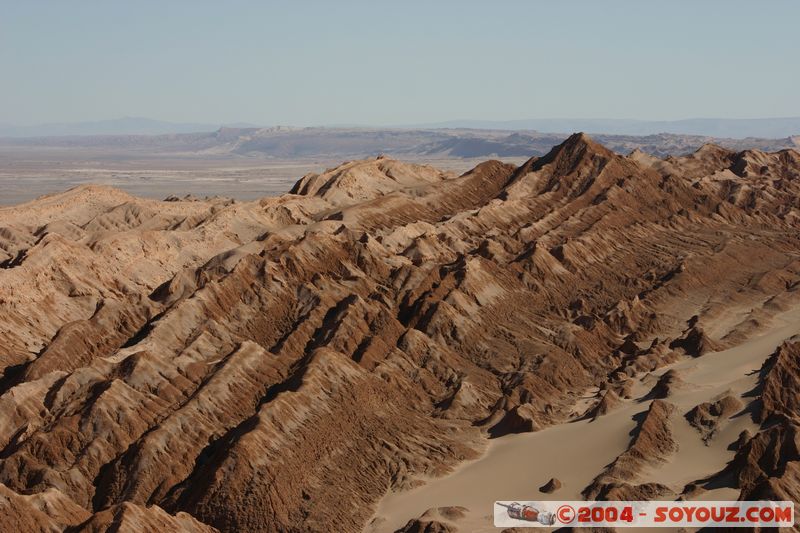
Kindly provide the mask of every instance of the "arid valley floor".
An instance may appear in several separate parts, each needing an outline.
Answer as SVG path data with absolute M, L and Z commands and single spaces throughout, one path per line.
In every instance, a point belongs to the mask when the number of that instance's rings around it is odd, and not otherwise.
M 274 127 L 270 128 L 221 128 L 213 132 L 154 135 L 101 135 L 21 138 L 0 137 L 0 206 L 18 204 L 45 194 L 57 193 L 82 184 L 103 184 L 140 196 L 155 199 L 191 196 L 200 198 L 222 196 L 242 200 L 254 200 L 287 192 L 299 177 L 311 172 L 320 173 L 343 162 L 386 155 L 405 161 L 429 165 L 461 174 L 490 158 L 519 165 L 532 156 L 542 156 L 566 138 L 565 134 L 524 131 L 449 129 L 413 130 L 409 129 L 317 128 Z M 735 151 L 754 149 L 769 151 L 800 148 L 800 136 L 771 139 L 735 139 L 673 134 L 634 136 L 601 134 L 595 140 L 624 156 L 637 149 L 659 157 L 691 153 L 704 144 L 713 143 Z
M 492 501 L 540 499 L 800 499 L 800 153 L 788 145 L 736 150 L 704 143 L 686 155 L 656 156 L 618 140 L 616 151 L 582 133 L 528 158 L 512 150 L 494 160 L 414 148 L 408 162 L 385 156 L 340 160 L 219 159 L 216 167 L 171 155 L 167 166 L 149 159 L 104 165 L 94 155 L 88 167 L 73 159 L 66 167 L 8 146 L 0 184 L 13 184 L 0 209 L 0 520 L 20 531 L 222 531 L 453 532 L 492 531 Z M 227 149 L 256 141 L 237 132 Z M 232 183 L 244 184 L 247 193 L 231 194 Z M 554 478 L 555 491 L 539 490 Z

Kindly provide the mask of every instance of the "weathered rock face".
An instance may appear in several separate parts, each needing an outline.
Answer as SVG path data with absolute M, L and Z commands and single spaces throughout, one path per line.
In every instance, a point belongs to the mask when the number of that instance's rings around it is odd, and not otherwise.
M 782 500 L 797 501 L 800 497 L 800 415 L 798 397 L 800 385 L 800 343 L 795 337 L 780 346 L 764 364 L 761 371 L 756 404 L 759 408 L 754 415 L 762 424 L 757 432 L 742 431 L 737 441 L 733 445 L 737 451 L 733 460 L 720 472 L 699 481 L 703 483 L 734 482 L 734 487 L 740 489 L 740 500 Z M 731 401 L 729 397 L 724 397 L 712 404 L 702 404 L 687 414 L 687 418 L 702 432 L 714 428 L 727 413 L 734 412 L 740 405 Z
M 760 417 L 762 422 L 768 422 L 770 418 L 778 418 L 783 417 L 791 419 L 800 417 L 800 395 L 798 391 L 800 387 L 800 341 L 782 345 L 765 364 L 762 370 L 764 376 L 761 397 L 761 408 Z
M 51 489 L 30 495 L 19 494 L 4 485 L 0 485 L 0 515 L 4 527 L 19 531 L 61 531 L 70 526 L 76 526 L 81 524 L 92 516 L 90 512 L 80 506 L 56 489 Z
M 562 485 L 561 481 L 556 478 L 551 478 L 550 480 L 541 487 L 540 486 L 540 491 L 546 493 L 552 493 L 560 489 Z
M 675 389 L 683 386 L 683 381 L 679 373 L 672 368 L 660 376 L 650 392 L 648 396 L 657 399 L 662 399 L 667 398 L 672 394 Z
M 457 524 L 467 510 L 461 507 L 446 507 L 442 508 L 430 509 L 418 518 L 410 520 L 407 524 L 398 530 L 397 533 L 457 533 L 460 529 Z
M 459 530 L 452 525 L 432 520 L 416 519 L 411 521 L 405 526 L 398 531 L 398 533 L 455 533 Z
M 696 356 L 700 356 L 708 352 L 717 350 L 719 347 L 712 341 L 708 337 L 702 329 L 695 326 L 693 326 L 685 332 L 684 336 L 671 342 L 669 347 L 683 350 L 687 355 Z
M 214 533 L 219 530 L 201 523 L 186 513 L 180 512 L 175 515 L 170 515 L 157 506 L 146 507 L 128 502 L 124 502 L 94 514 L 89 520 L 72 529 L 80 533 L 100 533 L 110 531 L 117 531 L 121 533 L 133 533 L 147 531 L 166 531 L 178 533 Z
M 609 389 L 602 393 L 602 395 L 596 406 L 595 406 L 586 414 L 594 420 L 606 414 L 615 408 L 621 401 L 618 395 L 613 390 Z
M 386 159 L 354 163 L 299 181 L 291 194 L 246 204 L 222 200 L 152 202 L 100 187 L 83 188 L 0 211 L 0 313 L 0 478 L 15 504 L 0 507 L 0 521 L 27 505 L 23 500 L 57 489 L 63 511 L 26 516 L 46 529 L 78 524 L 97 532 L 118 521 L 184 530 L 261 531 L 360 531 L 375 503 L 388 488 L 410 487 L 480 453 L 487 437 L 534 430 L 566 419 L 584 390 L 604 383 L 608 391 L 595 417 L 630 393 L 626 371 L 652 369 L 685 353 L 700 357 L 708 346 L 725 346 L 726 337 L 710 338 L 702 322 L 731 303 L 753 310 L 752 327 L 795 301 L 800 280 L 800 158 L 794 151 L 758 155 L 758 173 L 740 162 L 755 156 L 708 148 L 690 156 L 660 161 L 621 157 L 577 134 L 542 158 L 534 158 L 518 168 L 492 160 L 459 177 Z M 604 496 L 661 494 L 659 487 L 630 485 L 624 472 L 669 450 L 669 403 L 655 400 L 628 454 L 599 489 Z M 788 417 L 797 404 L 770 380 L 791 379 L 794 363 L 776 363 L 764 387 L 765 413 Z M 757 442 L 739 452 L 763 457 L 773 441 Z M 780 437 L 789 440 L 794 427 L 787 422 Z M 781 468 L 763 471 L 771 480 Z
M 628 449 L 614 460 L 605 471 L 598 476 L 589 487 L 584 490 L 583 494 L 588 500 L 645 499 L 654 499 L 668 492 L 668 488 L 652 483 L 635 485 L 636 476 L 649 465 L 658 464 L 677 451 L 678 447 L 672 434 L 672 417 L 676 410 L 674 405 L 663 400 L 657 399 L 652 401 L 648 410 L 638 426 Z
M 741 499 L 767 499 L 800 501 L 800 414 L 798 398 L 800 394 L 800 342 L 788 342 L 779 347 L 762 368 L 762 378 L 760 399 L 761 405 L 760 418 L 762 422 L 761 430 L 754 435 L 741 435 L 737 453 L 730 465 L 719 474 L 723 476 L 733 475 L 741 492 Z
M 744 405 L 740 399 L 732 395 L 726 395 L 721 398 L 713 402 L 705 402 L 698 405 L 685 415 L 690 424 L 698 430 L 706 442 L 711 439 L 720 427 L 725 423 L 726 419 L 730 417 L 741 410 Z

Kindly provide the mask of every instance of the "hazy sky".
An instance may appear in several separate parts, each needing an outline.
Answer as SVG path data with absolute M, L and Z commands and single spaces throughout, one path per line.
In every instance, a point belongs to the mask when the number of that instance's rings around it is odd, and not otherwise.
M 407 124 L 455 119 L 600 118 L 675 119 L 693 117 L 759 117 L 800 115 L 800 1 L 687 0 L 683 1 L 411 1 L 320 2 L 284 1 L 46 1 L 0 0 L 0 123 L 26 124 L 139 116 L 175 121 L 216 123 L 242 121 L 264 124 Z

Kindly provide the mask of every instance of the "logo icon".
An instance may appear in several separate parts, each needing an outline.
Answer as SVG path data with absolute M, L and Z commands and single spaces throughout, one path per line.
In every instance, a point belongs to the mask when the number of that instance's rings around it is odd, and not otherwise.
M 573 507 L 569 505 L 562 505 L 557 509 L 556 515 L 559 521 L 563 524 L 569 524 L 575 519 L 576 513 Z
M 508 505 L 497 502 L 497 505 L 505 508 L 509 517 L 513 519 L 539 523 L 547 526 L 555 524 L 555 516 L 553 513 L 545 511 L 541 511 L 534 507 L 527 505 L 523 505 L 517 502 L 514 502 Z

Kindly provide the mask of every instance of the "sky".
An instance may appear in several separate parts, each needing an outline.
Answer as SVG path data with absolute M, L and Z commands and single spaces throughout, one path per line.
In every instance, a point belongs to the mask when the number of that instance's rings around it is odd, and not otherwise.
M 229 1 L 0 0 L 0 123 L 21 125 L 98 120 L 133 116 L 180 122 L 310 125 L 394 125 L 428 123 L 458 119 L 505 120 L 540 118 L 616 118 L 668 120 L 696 117 L 743 118 L 800 116 L 800 30 L 800 1 L 693 0 L 661 2 L 640 0 L 416 1 Z

